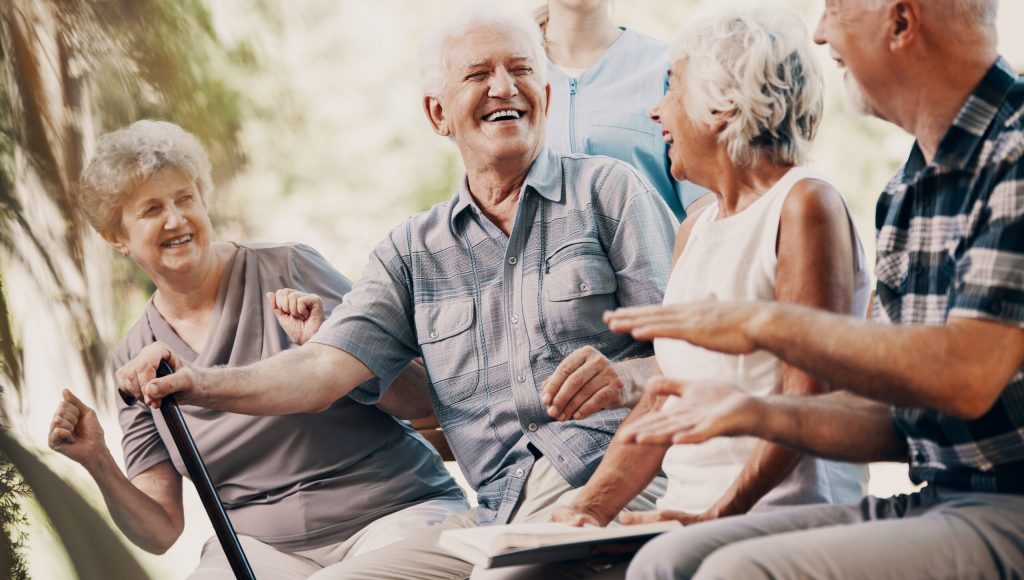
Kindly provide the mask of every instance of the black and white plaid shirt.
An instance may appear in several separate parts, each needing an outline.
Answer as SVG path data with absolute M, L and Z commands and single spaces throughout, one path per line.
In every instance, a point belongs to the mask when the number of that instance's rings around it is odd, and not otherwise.
M 926 164 L 916 144 L 902 170 L 890 181 L 877 205 L 877 299 L 873 307 L 876 319 L 905 324 L 944 324 L 949 317 L 989 320 L 1024 328 L 1024 83 L 1003 59 L 998 59 L 972 93 L 941 142 L 933 162 Z M 1024 492 L 1024 366 L 1012 378 L 991 410 L 978 420 L 966 421 L 931 410 L 894 408 L 894 424 L 907 436 L 913 481 L 978 491 Z M 920 372 L 941 372 L 941 368 L 922 368 Z

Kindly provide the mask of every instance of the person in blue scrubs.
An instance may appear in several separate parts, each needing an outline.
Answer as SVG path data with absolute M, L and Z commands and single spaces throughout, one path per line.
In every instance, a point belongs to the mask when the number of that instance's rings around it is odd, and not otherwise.
M 616 27 L 610 19 L 610 0 L 550 0 L 536 11 L 535 16 L 544 33 L 551 93 L 547 129 L 547 144 L 557 151 L 609 156 L 629 162 L 654 186 L 679 220 L 685 217 L 685 208 L 708 191 L 693 184 L 673 179 L 660 126 L 650 119 L 649 112 L 666 92 L 669 63 L 668 45 L 632 30 Z

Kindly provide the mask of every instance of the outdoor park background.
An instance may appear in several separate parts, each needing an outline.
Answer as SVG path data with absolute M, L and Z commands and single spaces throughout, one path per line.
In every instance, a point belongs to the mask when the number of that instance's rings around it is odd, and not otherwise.
M 134 265 L 118 257 L 79 220 L 67 194 L 97 135 L 143 117 L 168 118 L 198 134 L 213 156 L 217 188 L 210 207 L 220 239 L 305 242 L 320 250 L 341 272 L 356 280 L 370 249 L 395 223 L 450 196 L 463 170 L 453 145 L 432 133 L 423 115 L 414 54 L 421 34 L 460 6 L 456 0 L 188 0 L 122 0 L 118 1 L 0 0 L 5 84 L 0 86 L 0 357 L 3 425 L 107 516 L 97 488 L 81 467 L 45 448 L 48 425 L 62 388 L 68 387 L 101 412 L 109 446 L 120 457 L 120 432 L 113 413 L 113 392 L 104 355 L 141 311 L 152 289 Z M 818 50 L 827 81 L 826 110 L 811 164 L 833 180 L 848 199 L 860 235 L 873 264 L 873 207 L 879 191 L 905 157 L 912 140 L 899 130 L 880 121 L 854 116 L 844 102 L 841 77 L 824 47 Z M 616 0 L 614 22 L 669 42 L 690 19 L 724 0 Z M 186 530 L 168 554 L 158 557 L 130 548 L 155 578 L 182 578 L 195 566 L 202 543 L 212 532 L 192 487 L 186 484 Z M 21 501 L 28 517 L 25 553 L 32 578 L 71 578 L 68 562 L 44 515 L 31 499 Z M 999 9 L 1000 50 L 1019 71 L 1024 71 L 1024 1 L 1006 0 Z M 897 465 L 876 465 L 871 490 L 879 495 L 909 488 L 904 469 Z M 824 3 L 820 0 L 776 0 L 800 11 L 812 31 Z M 507 0 L 505 4 L 532 10 L 538 0 Z

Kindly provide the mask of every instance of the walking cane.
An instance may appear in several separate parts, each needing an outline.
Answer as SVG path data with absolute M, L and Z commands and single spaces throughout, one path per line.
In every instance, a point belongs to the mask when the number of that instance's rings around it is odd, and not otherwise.
M 162 398 L 160 410 L 177 449 L 185 464 L 188 473 L 193 482 L 237 580 L 256 580 L 255 576 L 241 546 L 236 533 L 220 501 L 212 481 L 173 395 L 169 395 Z M 175 372 L 166 360 L 161 360 L 156 373 L 157 378 L 169 375 Z M 136 401 L 131 395 L 119 390 L 119 393 L 126 404 L 133 405 Z

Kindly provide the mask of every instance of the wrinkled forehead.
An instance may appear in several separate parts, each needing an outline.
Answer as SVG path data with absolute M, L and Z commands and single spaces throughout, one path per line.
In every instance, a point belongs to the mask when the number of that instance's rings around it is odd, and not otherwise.
M 444 55 L 446 66 L 449 71 L 458 71 L 479 66 L 493 65 L 521 60 L 535 61 L 536 56 L 531 49 L 530 40 L 525 33 L 510 25 L 488 24 L 452 37 L 446 42 Z

